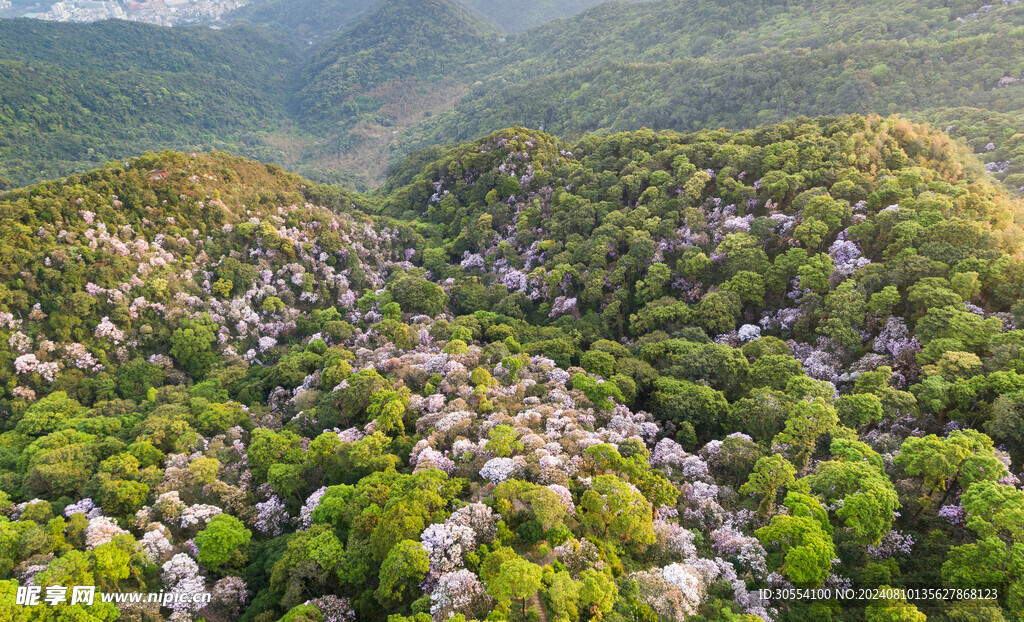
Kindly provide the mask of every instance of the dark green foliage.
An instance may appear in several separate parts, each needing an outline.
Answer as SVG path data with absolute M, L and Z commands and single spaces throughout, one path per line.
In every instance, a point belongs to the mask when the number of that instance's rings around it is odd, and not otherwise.
M 49 23 L 36 20 L 0 20 L 0 159 L 0 174 L 22 184 L 94 168 L 108 161 L 130 157 L 147 150 L 224 148 L 267 159 L 276 159 L 275 151 L 263 144 L 263 137 L 284 122 L 287 75 L 297 58 L 294 51 L 266 32 L 243 26 L 214 32 L 204 26 L 164 29 L 120 20 L 81 25 Z
M 505 38 L 469 9 L 449 1 L 270 2 L 244 6 L 230 20 L 268 25 L 277 32 L 238 26 L 214 32 L 199 28 L 162 29 L 118 22 L 84 25 L 5 21 L 0 43 L 0 82 L 6 107 L 0 109 L 0 188 L 82 169 L 153 148 L 223 148 L 294 166 L 321 179 L 358 185 L 382 181 L 388 164 L 409 175 L 401 156 L 420 150 L 414 162 L 422 163 L 437 153 L 432 145 L 473 138 L 513 124 L 538 127 L 572 140 L 594 131 L 757 127 L 801 115 L 899 113 L 932 123 L 966 142 L 1010 189 L 1024 188 L 1024 158 L 1021 154 L 1021 46 L 1024 9 L 1015 4 L 933 3 L 916 0 L 888 4 L 760 2 L 754 6 L 714 0 L 612 3 Z M 506 29 L 517 30 L 556 15 L 569 15 L 595 3 L 590 0 L 516 2 L 473 0 L 466 3 Z M 786 198 L 800 180 L 785 148 L 772 155 L 776 171 L 764 181 L 774 199 Z M 683 198 L 697 202 L 709 178 L 683 158 L 672 169 L 686 179 Z M 816 218 L 798 231 L 798 238 L 814 243 L 836 223 Z M 642 206 L 670 199 L 662 192 L 635 193 L 626 182 L 617 190 Z M 867 196 L 853 179 L 831 197 L 853 204 Z M 921 254 L 949 259 L 949 241 L 925 241 Z M 751 189 L 742 182 L 731 187 L 731 200 L 741 204 Z M 502 200 L 515 191 L 508 176 L 496 190 Z M 581 218 L 601 204 L 573 203 Z M 735 262 L 733 270 L 759 272 L 748 262 Z M 771 236 L 763 220 L 750 232 Z M 805 178 L 812 188 L 831 181 L 826 178 Z
M 172 334 L 170 354 L 179 365 L 195 377 L 201 377 L 205 376 L 213 362 L 217 359 L 217 355 L 212 351 L 212 346 L 216 341 L 215 327 L 210 322 L 197 322 L 188 320 Z
M 444 309 L 448 301 L 448 297 L 438 285 L 420 277 L 412 276 L 403 276 L 390 286 L 390 292 L 395 302 L 399 304 L 402 310 L 408 313 L 429 315 L 434 316 L 439 315 Z
M 376 4 L 376 0 L 307 0 L 303 1 L 289 0 L 265 0 L 250 3 L 230 13 L 226 17 L 229 21 L 249 23 L 264 26 L 279 32 L 309 40 L 313 40 L 334 34 L 338 30 L 349 24 Z
M 559 135 L 572 137 L 600 129 L 619 131 L 650 127 L 690 131 L 705 127 L 751 127 L 795 116 L 855 112 L 910 112 L 968 138 L 992 162 L 1013 161 L 1006 174 L 1022 175 L 1014 127 L 1019 128 L 1020 86 L 994 88 L 1001 77 L 1020 78 L 1012 59 L 1020 57 L 1021 7 L 999 7 L 961 22 L 956 19 L 974 11 L 969 7 L 847 4 L 813 8 L 801 3 L 764 3 L 754 7 L 715 2 L 688 4 L 664 1 L 604 6 L 562 23 L 542 26 L 515 40 L 516 51 L 507 54 L 519 64 L 497 72 L 451 113 L 427 120 L 412 136 L 432 142 L 467 138 L 513 123 L 542 127 Z M 985 151 L 989 141 L 997 143 L 996 151 Z
M 303 69 L 304 86 L 297 99 L 305 115 L 317 120 L 349 120 L 377 112 L 383 103 L 369 94 L 375 87 L 404 80 L 435 81 L 452 72 L 470 58 L 484 54 L 486 40 L 494 38 L 495 32 L 464 8 L 448 0 L 385 0 L 368 16 L 315 49 Z
M 509 32 L 518 32 L 554 19 L 568 17 L 600 4 L 600 0 L 521 0 L 513 4 L 496 0 L 465 0 L 464 4 L 472 8 L 489 21 Z

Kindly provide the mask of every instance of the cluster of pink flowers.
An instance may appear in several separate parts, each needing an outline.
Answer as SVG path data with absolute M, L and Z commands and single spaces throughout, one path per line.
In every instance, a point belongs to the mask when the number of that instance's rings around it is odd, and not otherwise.
M 9 346 L 17 353 L 24 353 L 30 351 L 32 346 L 32 339 L 20 331 L 14 331 L 8 339 Z
M 327 486 L 320 488 L 309 496 L 300 510 L 299 517 L 299 521 L 303 529 L 308 529 L 312 523 L 312 516 L 313 512 L 319 504 L 327 490 Z
M 205 592 L 206 588 L 205 579 L 201 576 L 198 564 L 188 555 L 184 553 L 178 553 L 170 560 L 163 564 L 161 577 L 165 591 L 172 593 L 193 594 Z M 180 598 L 169 604 L 169 608 L 175 611 L 193 612 L 201 608 L 202 604 L 192 602 L 192 598 Z
M 889 317 L 884 326 L 875 339 L 873 345 L 874 352 L 887 353 L 893 357 L 898 356 L 904 349 L 918 347 L 916 337 L 910 337 L 905 321 L 899 317 Z
M 957 527 L 961 527 L 965 525 L 966 516 L 966 512 L 964 508 L 961 504 L 957 503 L 958 504 L 950 504 L 942 506 L 938 513 L 939 516 L 945 519 L 952 525 Z
M 605 569 L 605 564 L 601 559 L 601 555 L 596 545 L 588 540 L 577 540 L 573 538 L 554 548 L 553 552 L 556 558 L 565 565 L 568 570 L 574 577 L 578 577 L 585 570 L 590 569 L 601 570 Z
M 576 306 L 577 302 L 577 297 L 558 296 L 552 306 L 549 316 L 553 318 L 561 315 L 570 314 L 577 318 L 581 317 Z
M 330 594 L 306 601 L 304 604 L 316 606 L 323 616 L 323 622 L 352 622 L 357 618 L 348 598 Z
M 283 532 L 284 528 L 291 520 L 284 503 L 280 498 L 274 495 L 267 500 L 256 504 L 256 516 L 254 524 L 255 528 L 261 532 L 270 536 L 274 536 L 279 535 Z
M 226 613 L 228 617 L 233 618 L 240 614 L 249 600 L 252 594 L 244 580 L 239 577 L 229 576 L 218 580 L 214 585 L 211 592 L 212 602 Z
M 124 333 L 113 324 L 108 317 L 104 316 L 94 330 L 94 337 L 107 339 L 116 344 L 123 342 L 125 338 Z
M 430 525 L 421 533 L 420 540 L 429 557 L 431 574 L 440 575 L 453 571 L 463 566 L 463 559 L 465 555 L 474 551 L 476 547 L 477 536 L 473 529 L 462 524 L 447 522 Z
M 16 374 L 25 374 L 38 373 L 46 381 L 52 384 L 56 379 L 60 369 L 60 363 L 54 361 L 44 362 L 40 362 L 35 354 L 23 354 L 16 358 L 14 362 Z
M 101 509 L 95 504 L 91 498 L 84 498 L 65 507 L 64 516 L 69 517 L 76 513 L 82 513 L 89 519 L 95 518 L 102 515 Z
M 476 544 L 490 543 L 497 536 L 497 525 L 499 517 L 489 506 L 479 503 L 471 503 L 457 510 L 446 520 L 446 524 L 466 527 L 474 532 Z
M 485 588 L 474 573 L 466 569 L 461 569 L 456 571 L 442 574 L 438 580 L 436 586 L 430 596 L 431 604 L 430 614 L 434 620 L 447 620 L 458 613 L 467 613 L 475 601 L 487 598 Z
M 757 577 L 761 577 L 767 574 L 767 552 L 757 538 L 745 535 L 727 523 L 710 533 L 715 551 L 726 557 L 735 557 Z
M 705 596 L 706 587 L 702 576 L 690 565 L 672 564 L 659 570 L 655 569 L 631 575 L 647 602 L 660 614 L 673 619 L 682 619 L 686 616 L 695 614 Z
M 676 522 L 670 522 L 666 520 L 659 519 L 654 521 L 653 528 L 656 539 L 656 545 L 663 555 L 673 559 L 688 559 L 697 556 L 694 533 L 684 528 Z
M 20 328 L 21 324 L 21 320 L 16 319 L 12 313 L 8 312 L 0 312 L 0 327 L 10 330 L 15 330 Z
M 128 532 L 120 528 L 113 519 L 103 516 L 99 516 L 90 519 L 85 534 L 86 549 L 91 550 L 110 541 L 117 536 L 129 534 Z
M 479 473 L 481 477 L 497 484 L 512 478 L 518 470 L 518 466 L 513 458 L 493 458 L 483 465 Z
M 35 372 L 39 364 L 37 357 L 33 353 L 21 355 L 14 360 L 15 370 L 17 374 L 29 374 Z
M 69 366 L 84 370 L 95 372 L 103 371 L 104 367 L 88 350 L 83 344 L 75 342 L 75 343 L 66 344 L 64 350 L 65 355 L 64 360 Z
M 891 530 L 884 535 L 879 543 L 868 547 L 868 555 L 876 559 L 887 559 L 899 554 L 903 555 L 907 555 L 911 553 L 916 540 L 911 534 L 903 533 L 895 530 Z
M 209 520 L 223 512 L 221 508 L 208 504 L 196 504 L 190 506 L 184 507 L 178 517 L 178 524 L 180 528 L 185 529 L 204 526 Z
M 139 546 L 153 562 L 158 563 L 166 559 L 173 552 L 173 546 L 165 534 L 157 528 L 152 530 L 147 531 L 139 541 Z
M 35 400 L 36 394 L 34 390 L 30 388 L 22 386 L 16 386 L 12 391 L 13 397 L 29 400 Z

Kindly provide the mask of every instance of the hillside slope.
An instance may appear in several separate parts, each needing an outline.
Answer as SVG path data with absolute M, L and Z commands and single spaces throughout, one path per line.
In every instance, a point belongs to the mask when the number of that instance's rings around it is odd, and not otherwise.
M 230 22 L 241 22 L 267 27 L 277 32 L 311 41 L 334 34 L 354 21 L 377 4 L 377 0 L 265 0 L 250 3 L 226 15 L 225 19 Z
M 844 619 L 1013 616 L 1022 579 L 1008 562 L 1019 548 L 1024 397 L 1023 206 L 990 181 L 976 159 L 944 134 L 897 117 L 852 116 L 794 120 L 743 132 L 631 132 L 567 142 L 518 126 L 407 161 L 373 197 L 313 184 L 277 168 L 221 154 L 158 153 L 0 196 L 0 535 L 0 609 L 14 617 L 16 585 L 74 582 L 115 590 L 212 592 L 212 603 L 146 607 L 146 617 L 187 614 L 218 621 L 370 620 L 485 619 L 548 618 L 591 609 L 607 619 L 810 619 L 826 605 Z M 757 589 L 782 586 L 991 588 L 985 601 L 759 599 Z M 115 619 L 112 603 L 56 604 L 54 616 Z
M 226 148 L 272 160 L 281 156 L 263 142 L 265 135 L 288 124 L 284 108 L 288 87 L 297 57 L 295 50 L 265 32 L 242 26 L 214 32 L 204 27 L 165 29 L 136 23 L 116 21 L 75 25 L 23 20 L 0 20 L 0 186 L 63 175 L 148 149 Z
M 494 58 L 494 50 L 501 36 L 493 27 L 453 0 L 388 0 L 377 4 L 373 11 L 313 49 L 302 67 L 301 88 L 293 97 L 290 108 L 308 135 L 323 138 L 305 143 L 302 160 L 318 170 L 351 170 L 366 176 L 371 184 L 379 183 L 386 171 L 390 147 L 403 131 L 434 114 L 446 112 L 466 93 L 471 77 L 487 70 L 475 66 Z
M 663 0 L 601 4 L 572 17 L 505 37 L 465 7 L 448 0 L 392 0 L 364 7 L 343 30 L 293 52 L 289 37 L 259 29 L 163 32 L 146 26 L 47 24 L 18 20 L 3 23 L 5 42 L 0 52 L 4 75 L 0 152 L 6 156 L 0 175 L 16 185 L 154 147 L 219 147 L 281 163 L 319 179 L 362 180 L 365 187 L 382 183 L 386 169 L 419 148 L 468 139 L 512 125 L 538 127 L 573 141 L 587 132 L 635 130 L 644 127 L 690 131 L 711 127 L 750 128 L 799 115 L 897 113 L 933 124 L 967 140 L 1009 189 L 1024 187 L 1024 160 L 1019 129 L 1024 123 L 1024 49 L 1024 2 L 983 5 L 982 1 L 732 2 L 724 0 Z M 57 130 L 71 133 L 70 140 L 56 141 Z M 30 71 L 25 63 L 43 63 Z
M 350 25 L 364 13 L 379 4 L 378 0 L 256 0 L 230 13 L 224 18 L 230 22 L 242 22 L 264 26 L 291 36 L 298 36 L 314 41 L 333 34 Z M 571 16 L 602 3 L 602 0 L 521 0 L 515 3 L 502 2 L 495 0 L 464 0 L 459 3 L 475 11 L 485 20 L 507 32 L 519 32 L 546 22 Z
M 575 15 L 608 0 L 520 0 L 514 3 L 497 0 L 464 0 L 464 4 L 473 9 L 490 22 L 496 25 L 506 32 L 517 33 L 550 21 Z M 626 0 L 635 2 L 644 0 Z
M 487 54 L 487 44 L 497 38 L 497 32 L 482 20 L 451 0 L 387 0 L 358 22 L 315 49 L 305 66 L 303 76 L 305 85 L 299 96 L 298 105 L 304 115 L 317 120 L 335 120 L 360 114 L 365 109 L 356 100 L 377 86 L 409 80 L 428 82 L 435 81 Z
M 1006 116 L 1004 123 L 1021 125 L 1024 112 L 1024 69 L 1018 60 L 1024 55 L 1024 4 L 1006 3 L 981 9 L 961 3 L 785 3 L 781 2 L 741 3 L 664 0 L 636 5 L 609 3 L 562 23 L 545 25 L 525 33 L 502 52 L 505 61 L 479 83 L 447 114 L 429 119 L 408 134 L 399 154 L 421 145 L 461 140 L 513 124 L 539 127 L 568 139 L 590 131 L 623 131 L 648 127 L 691 131 L 708 127 L 749 128 L 799 115 L 872 112 L 917 115 L 942 127 L 970 125 L 954 107 L 973 107 Z M 1012 189 L 1024 185 L 1024 160 L 1011 144 L 998 143 L 1005 157 L 985 155 Z

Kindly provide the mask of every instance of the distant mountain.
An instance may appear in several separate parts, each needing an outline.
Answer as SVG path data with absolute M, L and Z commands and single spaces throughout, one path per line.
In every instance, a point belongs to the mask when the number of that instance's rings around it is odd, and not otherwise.
M 539 127 L 569 139 L 587 132 L 633 130 L 642 127 L 694 130 L 705 127 L 752 127 L 803 114 L 898 112 L 954 129 L 987 148 L 990 136 L 1007 140 L 982 153 L 997 174 L 1014 188 L 1024 187 L 1024 153 L 1012 146 L 1021 142 L 1011 128 L 1024 126 L 1024 2 L 984 6 L 979 2 L 822 3 L 816 2 L 730 2 L 726 0 L 662 0 L 644 4 L 605 4 L 566 20 L 537 27 L 512 40 L 501 51 L 501 58 L 447 114 L 433 117 L 405 134 L 396 154 L 422 146 L 469 138 L 512 124 Z M 989 112 L 963 120 L 961 106 Z M 984 118 L 1006 129 L 989 129 Z
M 800 115 L 898 113 L 933 124 L 965 139 L 998 179 L 1015 189 L 1024 187 L 1024 66 L 1024 2 L 983 5 L 981 0 L 923 0 L 832 2 L 677 0 L 608 3 L 512 36 L 498 31 L 475 11 L 450 0 L 347 2 L 322 20 L 298 3 L 288 15 L 324 27 L 318 44 L 251 26 L 217 32 L 192 29 L 164 31 L 140 25 L 56 25 L 22 20 L 3 23 L 0 59 L 2 110 L 0 114 L 0 175 L 17 184 L 36 180 L 149 148 L 214 146 L 281 163 L 316 179 L 373 185 L 408 153 L 432 145 L 470 139 L 510 125 L 538 127 L 570 140 L 587 133 L 648 128 L 690 131 L 708 127 L 750 128 Z
M 21 183 L 68 174 L 146 149 L 170 148 L 227 149 L 269 159 L 281 159 L 281 154 L 263 142 L 267 133 L 288 124 L 283 107 L 298 57 L 294 49 L 266 31 L 240 26 L 217 31 L 204 27 L 166 29 L 132 22 L 112 21 L 89 24 L 61 24 L 21 19 L 0 21 L 0 184 Z
M 348 117 L 376 104 L 371 93 L 375 87 L 406 80 L 435 81 L 492 53 L 488 45 L 500 37 L 492 26 L 451 0 L 385 0 L 373 11 L 314 50 L 303 70 L 303 88 L 299 96 L 299 105 L 303 115 L 316 119 L 333 120 Z
M 572 16 L 609 0 L 519 0 L 512 2 L 504 0 L 463 0 L 464 4 L 475 10 L 487 20 L 508 32 L 516 33 L 552 20 Z M 616 0 L 623 1 L 636 2 L 645 0 Z
M 248 23 L 267 27 L 271 29 L 308 40 L 316 39 L 333 34 L 353 21 L 377 3 L 377 0 L 264 0 L 251 3 L 236 10 L 226 16 L 227 21 Z
M 291 112 L 314 140 L 306 143 L 301 160 L 314 172 L 342 169 L 355 171 L 371 184 L 381 179 L 385 173 L 392 145 L 405 130 L 436 113 L 447 112 L 466 92 L 473 77 L 488 74 L 502 35 L 491 25 L 461 5 L 449 0 L 387 0 L 356 22 L 314 48 L 302 68 L 299 89 L 292 100 Z
M 313 41 L 333 34 L 351 24 L 367 11 L 380 4 L 381 0 L 256 0 L 228 14 L 225 19 L 230 22 L 241 22 L 264 26 L 280 32 Z M 549 21 L 574 15 L 609 0 L 519 0 L 515 2 L 504 2 L 500 0 L 461 0 L 460 4 L 472 9 L 490 23 L 507 32 L 516 33 Z M 625 0 L 632 2 L 645 0 Z

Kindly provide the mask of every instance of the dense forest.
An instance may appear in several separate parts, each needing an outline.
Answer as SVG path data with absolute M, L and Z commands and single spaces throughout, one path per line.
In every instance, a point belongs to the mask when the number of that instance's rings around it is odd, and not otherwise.
M 377 5 L 377 0 L 261 0 L 252 2 L 233 11 L 226 18 L 227 22 L 244 23 L 268 27 L 276 32 L 304 38 L 308 41 L 334 34 Z
M 21 19 L 0 21 L 0 189 L 88 169 L 150 149 L 177 148 L 221 148 L 273 160 L 283 157 L 264 142 L 265 135 L 290 123 L 284 110 L 288 95 L 289 72 L 299 57 L 296 51 L 268 32 L 240 26 L 220 32 L 202 26 L 168 29 L 120 21 L 73 25 Z
M 691 131 L 706 127 L 753 127 L 797 116 L 857 112 L 905 113 L 943 128 L 954 125 L 983 154 L 989 143 L 999 140 L 1000 153 L 985 157 L 1012 188 L 1024 187 L 1024 154 L 1017 148 L 1024 123 L 1024 3 L 1010 2 L 979 8 L 972 3 L 948 2 L 754 3 L 662 1 L 637 4 L 609 3 L 569 20 L 535 28 L 513 41 L 490 76 L 481 79 L 450 112 L 426 121 L 405 135 L 406 146 L 468 139 L 511 123 L 541 128 L 563 137 L 579 137 L 585 132 L 634 130 L 646 127 Z M 1002 127 L 1016 128 L 1007 137 Z
M 298 95 L 298 108 L 311 119 L 336 123 L 358 118 L 368 106 L 372 111 L 382 105 L 367 94 L 382 85 L 410 80 L 433 82 L 482 57 L 489 57 L 488 42 L 499 39 L 498 32 L 467 10 L 447 0 L 419 0 L 414 5 L 407 2 L 387 3 L 375 12 L 372 18 L 351 27 L 326 44 L 315 49 L 305 65 L 303 75 L 304 87 Z
M 396 166 L 382 189 L 368 195 L 314 183 L 273 166 L 218 153 L 155 153 L 0 195 L 0 570 L 0 617 L 8 621 L 187 620 L 261 622 L 486 620 L 1014 621 L 1024 612 L 1022 460 L 1024 453 L 1024 283 L 1022 203 L 994 180 L 970 150 L 941 131 L 902 118 L 854 115 L 796 119 L 751 130 L 638 131 L 568 140 L 516 126 L 468 142 L 420 151 Z M 102 592 L 209 592 L 210 603 L 14 605 L 16 587 L 94 585 Z M 793 598 L 796 588 L 878 588 L 877 599 Z M 948 597 L 900 591 L 949 587 Z
M 350 25 L 379 4 L 381 0 L 256 0 L 228 14 L 224 19 L 230 23 L 247 23 L 266 26 L 275 30 L 315 40 L 321 37 L 333 34 Z M 552 20 L 571 16 L 602 3 L 601 0 L 520 0 L 514 3 L 491 0 L 460 0 L 461 4 L 477 12 L 479 16 L 506 32 L 516 33 Z
M 602 3 L 607 0 L 519 0 L 515 2 L 505 2 L 501 0 L 462 0 L 465 5 L 475 10 L 483 17 L 505 31 L 515 33 L 560 18 L 570 17 Z M 634 2 L 643 0 L 624 0 Z
M 497 30 L 479 15 L 512 31 L 501 10 L 551 17 L 557 13 L 550 2 L 522 3 L 469 2 L 475 13 L 451 0 L 384 0 L 380 2 L 253 4 L 244 19 L 260 27 L 237 26 L 215 31 L 118 24 L 44 24 L 28 20 L 0 22 L 0 181 L 13 186 L 67 174 L 152 149 L 223 149 L 283 165 L 318 181 L 341 181 L 361 190 L 384 183 L 385 171 L 413 151 L 477 137 L 510 126 L 537 127 L 569 141 L 586 134 L 654 129 L 751 128 L 803 115 L 895 113 L 933 125 L 966 142 L 1011 192 L 1024 186 L 1024 3 L 1013 0 L 920 0 L 836 2 L 677 0 L 608 3 L 513 35 Z M 163 72 L 164 60 L 189 67 L 186 73 Z

